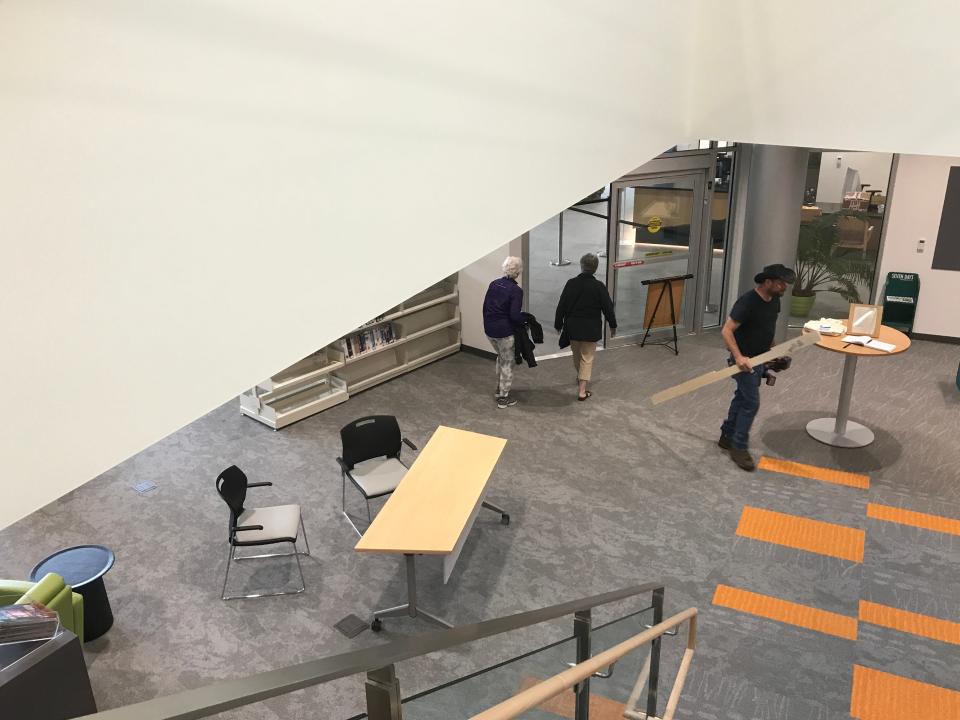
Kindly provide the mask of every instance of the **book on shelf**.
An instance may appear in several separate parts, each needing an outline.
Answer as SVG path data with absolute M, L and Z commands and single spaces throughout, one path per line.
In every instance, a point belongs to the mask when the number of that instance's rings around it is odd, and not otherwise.
M 377 316 L 373 319 L 364 323 L 361 327 L 366 327 L 371 326 L 383 321 L 387 314 L 382 314 Z
M 55 636 L 59 627 L 59 618 L 57 613 L 38 603 L 19 604 L 0 607 L 0 644 L 14 643 L 48 639 Z
M 353 357 L 395 342 L 396 338 L 392 325 L 388 323 L 367 330 L 363 330 L 345 338 L 345 348 L 347 357 Z
M 896 345 L 878 340 L 867 335 L 859 336 L 851 335 L 847 335 L 842 338 L 842 342 L 858 345 L 865 347 L 882 351 L 889 353 L 896 349 Z

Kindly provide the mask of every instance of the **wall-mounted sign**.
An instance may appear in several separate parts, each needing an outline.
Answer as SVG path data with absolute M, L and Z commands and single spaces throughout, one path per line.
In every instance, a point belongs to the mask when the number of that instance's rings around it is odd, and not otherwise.
M 960 214 L 960 166 L 950 168 L 946 188 L 940 224 L 931 268 L 935 270 L 947 270 L 960 271 Z
M 661 229 L 663 224 L 662 219 L 658 216 L 652 216 L 648 222 L 647 229 L 649 233 L 653 234 L 659 232 Z
M 618 269 L 623 268 L 637 266 L 645 264 L 645 260 L 630 260 L 628 261 L 621 261 L 613 263 L 613 267 Z

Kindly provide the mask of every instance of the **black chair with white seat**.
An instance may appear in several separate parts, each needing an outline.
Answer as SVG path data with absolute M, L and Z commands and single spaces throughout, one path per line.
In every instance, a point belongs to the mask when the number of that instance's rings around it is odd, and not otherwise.
M 410 440 L 403 438 L 396 417 L 387 415 L 375 415 L 358 419 L 343 427 L 340 432 L 342 444 L 342 457 L 336 458 L 342 473 L 342 513 L 359 536 L 363 535 L 345 509 L 346 482 L 348 478 L 365 499 L 369 524 L 372 520 L 369 500 L 391 494 L 406 474 L 408 466 L 401 461 L 402 445 L 406 445 L 414 451 L 418 449 Z
M 218 475 L 216 482 L 216 490 L 230 509 L 230 519 L 228 529 L 228 540 L 230 548 L 221 598 L 225 600 L 303 593 L 305 589 L 305 583 L 299 558 L 299 554 L 310 555 L 309 547 L 299 505 L 285 505 L 260 508 L 248 508 L 244 506 L 248 488 L 272 486 L 272 482 L 249 483 L 245 474 L 233 464 Z M 296 590 L 227 596 L 226 591 L 231 564 L 235 561 L 274 557 L 295 556 L 302 586 Z M 270 553 L 240 557 L 236 557 L 237 548 L 271 545 L 279 543 L 291 543 L 292 552 Z M 296 544 L 302 530 L 306 552 L 298 552 Z

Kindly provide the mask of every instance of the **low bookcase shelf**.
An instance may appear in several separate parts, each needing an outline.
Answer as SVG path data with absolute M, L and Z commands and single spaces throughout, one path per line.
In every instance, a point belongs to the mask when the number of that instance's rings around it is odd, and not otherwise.
M 260 421 L 276 430 L 347 400 L 351 394 L 357 393 L 458 351 L 460 347 L 460 322 L 457 281 L 456 274 L 430 287 L 338 340 L 277 374 L 241 395 L 241 413 Z
M 257 395 L 255 389 L 242 394 L 240 398 L 242 413 L 258 420 L 276 430 L 347 400 L 348 396 L 346 384 L 343 380 L 330 373 L 323 377 L 296 388 L 281 393 Z

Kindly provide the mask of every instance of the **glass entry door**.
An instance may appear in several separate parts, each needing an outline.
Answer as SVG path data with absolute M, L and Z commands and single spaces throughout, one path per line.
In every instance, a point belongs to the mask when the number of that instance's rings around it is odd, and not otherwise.
M 618 335 L 608 341 L 608 346 L 634 343 L 644 331 L 645 310 L 650 286 L 642 285 L 643 281 L 693 274 L 693 278 L 685 281 L 681 306 L 676 309 L 678 331 L 697 328 L 696 307 L 697 283 L 702 247 L 702 226 L 707 175 L 703 170 L 673 175 L 661 175 L 618 182 L 613 185 L 608 252 L 612 260 L 609 265 L 608 282 L 615 305 L 618 323 Z M 655 285 L 651 302 L 656 302 L 659 291 Z M 662 302 L 670 303 L 666 292 Z

